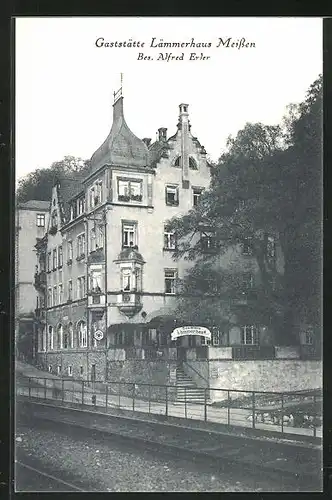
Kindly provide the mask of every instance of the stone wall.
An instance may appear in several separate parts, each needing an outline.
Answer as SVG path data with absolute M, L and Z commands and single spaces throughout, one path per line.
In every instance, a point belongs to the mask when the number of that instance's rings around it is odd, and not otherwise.
M 166 396 L 166 391 L 164 387 L 158 387 L 158 383 L 162 386 L 167 385 L 171 385 L 175 387 L 175 381 L 171 376 L 171 372 L 176 368 L 176 362 L 160 360 L 156 361 L 132 360 L 124 361 L 108 361 L 108 381 L 127 382 L 135 384 L 135 393 L 137 397 L 146 398 L 151 397 L 151 399 L 160 399 L 164 401 Z M 121 390 L 123 394 L 131 395 L 133 390 L 133 386 L 129 386 L 122 385 Z M 173 399 L 175 392 L 168 388 L 168 395 L 169 399 Z M 154 384 L 150 386 L 143 384 Z
M 267 391 L 283 392 L 314 389 L 322 387 L 322 365 L 321 361 L 317 361 L 289 360 L 285 359 L 283 360 L 227 361 L 210 361 L 210 389 L 224 389 L 250 391 Z M 222 400 L 227 397 L 227 393 L 210 390 L 210 396 L 212 401 Z M 195 361 L 195 369 L 200 370 L 204 370 L 203 362 Z M 236 397 L 235 393 L 232 393 L 232 398 Z M 198 363 L 202 363 L 201 368 Z

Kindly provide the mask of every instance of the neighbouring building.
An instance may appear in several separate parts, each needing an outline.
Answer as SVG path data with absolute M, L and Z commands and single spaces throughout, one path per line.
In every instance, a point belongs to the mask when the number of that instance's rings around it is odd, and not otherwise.
M 43 238 L 47 229 L 50 201 L 31 200 L 27 202 L 18 204 L 16 208 L 15 221 L 15 346 L 19 353 L 31 358 L 33 357 L 36 351 L 36 338 L 34 334 L 36 330 L 36 319 L 35 312 L 38 295 L 34 285 L 35 281 L 36 265 L 36 252 L 35 245 L 38 240 Z
M 280 358 L 273 345 L 273 337 L 265 326 L 245 325 L 231 329 L 225 334 L 215 329 L 211 345 L 205 345 L 203 337 L 184 337 L 172 342 L 171 333 L 177 325 L 174 311 L 177 301 L 177 280 L 182 278 L 192 263 L 183 259 L 176 261 L 172 258 L 176 243 L 175 235 L 169 230 L 168 223 L 173 216 L 186 213 L 199 202 L 200 195 L 210 184 L 211 170 L 206 151 L 197 138 L 192 135 L 187 104 L 180 104 L 177 132 L 169 138 L 166 128 L 159 128 L 157 140 L 152 144 L 149 138 L 138 139 L 129 128 L 124 118 L 122 88 L 114 96 L 112 127 L 106 139 L 91 157 L 89 173 L 81 181 L 59 180 L 53 187 L 46 235 L 37 242 L 38 271 L 35 285 L 38 292 L 38 303 L 45 306 L 39 314 L 38 339 L 38 362 L 51 372 L 74 379 L 149 381 L 162 384 L 174 383 L 178 361 L 205 362 L 190 372 L 194 379 L 210 383 L 209 360 L 227 361 L 251 356 L 257 345 L 264 344 L 267 348 L 260 351 L 266 359 Z M 252 279 L 249 271 L 258 272 L 249 264 L 250 256 L 243 246 L 236 259 L 247 274 L 249 287 Z M 270 240 L 271 259 L 276 259 L 277 265 L 282 265 L 282 258 L 278 259 L 276 242 Z M 228 262 L 234 265 L 234 250 L 223 257 L 223 265 Z M 205 245 L 209 247 L 210 236 L 206 233 L 201 235 Z M 286 357 L 299 356 L 286 353 Z

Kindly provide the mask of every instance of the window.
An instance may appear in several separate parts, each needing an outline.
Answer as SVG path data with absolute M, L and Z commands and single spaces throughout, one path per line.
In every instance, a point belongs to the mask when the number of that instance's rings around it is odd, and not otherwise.
M 201 195 L 202 193 L 202 188 L 193 188 L 193 206 L 197 206 Z
M 175 161 L 174 166 L 178 167 L 181 166 L 181 156 L 178 156 Z
M 165 270 L 165 293 L 168 294 L 175 294 L 176 292 L 176 287 L 177 271 L 175 270 Z
M 78 215 L 82 215 L 85 211 L 85 199 L 86 198 L 82 197 L 77 200 L 77 211 Z
M 71 365 L 67 367 L 69 368 L 67 369 L 68 371 L 67 370 L 68 376 L 72 376 L 72 366 Z
M 81 299 L 85 297 L 86 293 L 85 278 L 85 276 L 82 276 L 77 279 L 77 299 Z
M 94 187 L 90 189 L 89 194 L 89 200 L 90 208 L 94 208 L 95 204 L 95 198 L 96 196 L 95 189 Z
M 244 242 L 242 244 L 242 254 L 245 255 L 252 255 L 252 239 L 250 238 L 245 238 Z
M 63 249 L 61 245 L 58 248 L 58 266 L 59 268 L 63 266 Z
M 72 284 L 72 280 L 69 280 L 68 283 L 68 300 L 70 300 L 71 302 L 73 294 Z
M 48 365 L 48 372 L 50 372 L 51 374 L 52 370 L 52 365 Z
M 54 346 L 54 330 L 52 326 L 49 326 L 48 333 L 49 349 L 49 350 L 53 350 Z
M 103 287 L 104 289 L 103 282 L 103 274 L 101 269 L 93 269 L 91 270 L 90 279 L 90 290 L 95 293 L 102 293 Z
M 201 337 L 201 345 L 204 346 L 210 345 L 211 343 L 210 339 L 208 339 L 205 337 Z
M 174 232 L 169 230 L 169 229 L 166 224 L 164 227 L 164 249 L 172 249 L 172 250 L 176 248 L 176 243 L 175 234 Z
M 69 345 L 69 333 L 66 329 L 63 333 L 63 347 L 64 349 L 68 349 Z
M 63 303 L 63 286 L 64 285 L 60 284 L 58 286 L 58 303 L 61 304 Z
M 85 234 L 83 233 L 77 236 L 77 259 L 83 258 L 85 255 Z
M 102 203 L 103 201 L 103 183 L 102 181 L 98 181 L 96 184 L 96 196 L 95 203 L 96 205 Z
M 217 346 L 222 345 L 222 333 L 218 328 L 214 327 L 212 329 L 212 336 L 211 334 L 212 340 L 212 344 L 213 346 Z
M 241 328 L 241 344 L 250 345 L 258 344 L 258 340 L 257 327 L 253 325 L 246 325 Z
M 70 349 L 74 347 L 74 332 L 73 325 L 74 324 L 70 323 L 68 325 L 68 331 Z
M 57 305 L 57 286 L 54 286 L 53 289 L 53 306 Z
M 122 290 L 125 291 L 129 291 L 131 290 L 132 282 L 132 274 L 131 269 L 123 269 L 121 270 L 122 278 Z
M 84 368 L 81 364 L 80 369 L 80 375 L 84 375 Z
M 53 270 L 56 270 L 57 266 L 57 249 L 53 249 Z
M 137 244 L 137 224 L 135 223 L 123 223 L 122 228 L 122 243 L 123 247 L 127 247 L 136 246 Z
M 254 277 L 252 273 L 250 272 L 245 272 L 247 273 L 243 273 L 243 278 L 242 276 L 243 282 L 243 287 L 244 291 L 246 291 L 252 289 L 254 286 Z
M 118 200 L 127 202 L 131 201 L 142 202 L 142 181 L 138 179 L 137 180 L 133 180 L 118 179 Z
M 51 270 L 51 252 L 48 252 L 47 257 L 47 271 L 50 272 Z
M 104 234 L 103 227 L 101 226 L 96 226 L 90 230 L 90 252 L 92 252 L 98 249 L 98 248 L 102 248 L 104 244 Z
M 193 170 L 198 170 L 198 168 L 197 163 L 193 157 L 189 157 L 189 168 Z
M 153 344 L 153 329 L 144 329 L 142 333 L 142 345 L 144 346 L 148 346 Z
M 62 349 L 63 345 L 63 328 L 61 324 L 59 324 L 57 330 L 57 343 L 58 349 Z
M 45 227 L 45 214 L 37 214 L 37 227 Z
M 313 340 L 314 334 L 313 329 L 310 325 L 306 330 L 305 332 L 304 339 L 304 343 L 307 345 L 311 345 L 313 344 Z
M 178 186 L 173 186 L 169 185 L 168 187 L 167 185 L 165 189 L 166 205 L 173 206 L 178 206 L 179 204 L 179 190 Z
M 200 242 L 202 251 L 205 252 L 210 252 L 215 250 L 216 248 L 216 240 L 215 235 L 213 232 L 209 232 L 203 231 L 201 234 Z
M 79 347 L 87 347 L 87 332 L 86 325 L 84 321 L 80 321 L 78 324 L 78 333 Z
M 72 220 L 76 218 L 77 216 L 77 206 L 75 202 L 73 202 L 70 206 L 70 219 Z
M 268 258 L 272 260 L 275 259 L 276 255 L 276 247 L 275 238 L 272 236 L 268 236 L 267 239 L 267 244 L 266 253 Z
M 73 257 L 73 246 L 72 241 L 68 241 L 67 246 L 68 257 L 68 261 L 72 261 Z
M 48 288 L 48 294 L 47 299 L 48 307 L 52 307 L 53 303 L 52 297 L 53 299 L 52 292 L 52 288 Z
M 60 375 L 61 373 L 61 367 L 59 364 L 57 367 L 57 374 Z

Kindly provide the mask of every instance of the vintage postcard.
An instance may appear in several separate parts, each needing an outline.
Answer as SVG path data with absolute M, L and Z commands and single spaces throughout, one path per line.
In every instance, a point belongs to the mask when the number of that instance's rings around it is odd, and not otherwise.
M 15 19 L 15 158 L 16 180 L 15 231 L 15 491 L 192 492 L 322 491 L 322 483 L 322 59 L 322 18 L 76 17 L 23 17 Z

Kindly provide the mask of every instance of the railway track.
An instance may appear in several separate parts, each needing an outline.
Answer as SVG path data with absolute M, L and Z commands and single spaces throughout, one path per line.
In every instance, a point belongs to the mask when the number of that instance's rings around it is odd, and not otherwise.
M 189 430 L 181 428 L 175 429 L 159 423 L 156 426 L 150 422 L 140 423 L 133 421 L 128 426 L 128 420 L 117 417 L 104 416 L 102 420 L 92 413 L 87 416 L 80 412 L 69 410 L 60 413 L 58 408 L 38 406 L 37 411 L 33 411 L 29 417 L 25 413 L 24 418 L 30 420 L 32 426 L 38 422 L 47 422 L 52 425 L 60 425 L 83 430 L 87 432 L 95 432 L 114 443 L 131 448 L 142 449 L 174 457 L 180 456 L 185 459 L 210 467 L 221 469 L 239 467 L 246 473 L 257 475 L 257 461 L 243 460 L 242 455 L 253 456 L 253 450 L 242 440 L 237 440 L 242 449 L 237 448 L 233 440 L 219 438 L 215 435 L 204 432 L 193 433 Z M 280 476 L 285 480 L 310 486 L 310 492 L 317 488 L 318 473 L 317 466 L 315 471 L 315 464 L 309 464 L 305 473 L 301 471 L 295 473 L 287 468 L 287 459 L 280 453 L 273 466 L 270 454 L 265 457 L 261 449 L 262 458 L 259 467 L 259 471 L 274 477 Z M 299 449 L 296 453 L 301 462 L 300 455 L 309 451 Z
M 71 482 L 69 482 L 31 466 L 19 460 L 15 460 L 16 476 L 18 478 L 22 481 L 21 474 L 18 474 L 18 469 L 22 469 L 29 472 L 29 480 L 32 485 L 33 490 L 40 491 L 73 491 L 86 492 L 87 488 L 79 487 Z M 96 491 L 98 490 L 90 489 L 87 491 Z M 25 491 L 19 489 L 17 491 Z M 41 477 L 42 481 L 39 481 Z

